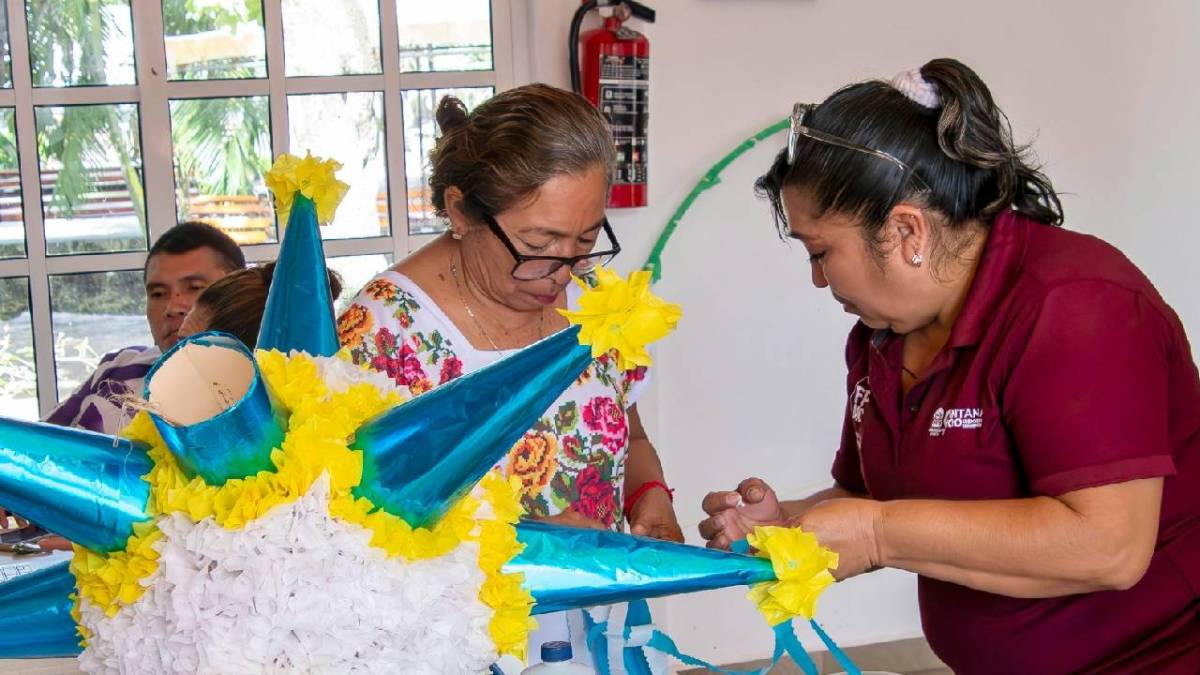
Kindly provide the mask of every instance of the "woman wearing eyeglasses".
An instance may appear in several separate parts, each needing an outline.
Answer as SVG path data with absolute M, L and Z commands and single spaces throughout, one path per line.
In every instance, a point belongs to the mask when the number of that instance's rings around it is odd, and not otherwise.
M 448 220 L 447 232 L 367 284 L 339 319 L 339 336 L 356 361 L 386 372 L 415 396 L 484 366 L 568 326 L 557 310 L 571 306 L 580 291 L 570 276 L 586 277 L 595 266 L 609 261 L 621 250 L 604 215 L 614 151 L 606 122 L 584 98 L 544 85 L 528 85 L 498 94 L 469 114 L 459 100 L 447 96 L 438 105 L 437 120 L 442 133 L 432 154 L 431 193 L 436 212 Z M 577 526 L 619 529 L 627 522 L 632 533 L 683 541 L 661 466 L 638 417 L 636 402 L 646 383 L 644 370 L 620 372 L 614 359 L 602 355 L 550 409 L 502 461 L 501 468 L 524 483 L 524 507 L 530 516 Z
M 877 81 L 847 86 L 817 106 L 796 105 L 788 145 L 757 184 L 772 204 L 781 235 L 800 241 L 810 255 L 812 282 L 859 319 L 847 341 L 847 404 L 842 439 L 833 466 L 834 486 L 804 499 L 780 502 L 766 483 L 755 478 L 706 497 L 701 534 L 714 546 L 727 547 L 757 524 L 787 522 L 810 531 L 840 555 L 839 580 L 886 566 L 916 572 L 925 635 L 938 655 L 960 673 L 1200 673 L 1200 379 L 1181 322 L 1141 272 L 1120 252 L 1096 238 L 1063 229 L 1061 205 L 1050 182 L 1012 141 L 1007 121 L 978 75 L 957 61 L 939 58 L 888 83 Z

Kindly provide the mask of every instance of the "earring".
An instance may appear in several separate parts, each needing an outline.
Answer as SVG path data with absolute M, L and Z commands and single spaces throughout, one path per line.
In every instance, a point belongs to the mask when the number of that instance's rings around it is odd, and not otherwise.
M 923 258 L 919 251 L 913 254 L 910 261 L 914 267 L 920 267 L 923 261 Z
M 463 236 L 460 233 L 451 231 L 451 235 L 452 239 L 457 240 L 462 240 Z

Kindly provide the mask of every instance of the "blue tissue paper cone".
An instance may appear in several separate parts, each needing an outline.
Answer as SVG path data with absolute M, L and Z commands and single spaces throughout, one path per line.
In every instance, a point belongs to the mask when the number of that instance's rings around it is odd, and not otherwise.
M 135 523 L 149 519 L 146 509 L 150 488 L 142 478 L 153 467 L 145 446 L 125 439 L 77 429 L 0 417 L 0 506 L 92 550 L 104 552 L 123 549 Z
M 175 424 L 166 417 L 151 411 L 150 415 L 164 442 L 171 450 L 189 476 L 200 475 L 210 485 L 221 485 L 231 478 L 242 478 L 275 468 L 270 459 L 271 451 L 282 443 L 287 416 L 273 400 L 252 353 L 239 339 L 229 334 L 213 331 L 194 335 L 180 341 L 163 355 L 146 376 L 145 397 L 153 402 L 152 394 L 157 386 L 186 386 L 186 396 L 233 396 L 225 389 L 230 383 L 162 381 L 156 379 L 173 360 L 181 360 L 189 373 L 195 368 L 199 377 L 205 375 L 205 357 L 198 354 L 199 348 L 227 350 L 229 359 L 244 359 L 244 372 L 250 379 L 248 389 L 223 412 L 194 424 Z
M 590 348 L 578 344 L 579 327 L 571 327 L 540 341 L 497 362 L 438 387 L 371 420 L 359 430 L 351 447 L 363 451 L 363 483 L 354 491 L 356 496 L 365 497 L 415 526 L 428 526 L 434 523 L 487 473 L 516 443 L 591 363 Z
M 77 656 L 81 650 L 75 624 L 70 614 L 72 603 L 69 596 L 75 589 L 75 579 L 68 569 L 69 561 L 64 562 L 0 583 L 0 658 L 32 658 Z
M 295 195 L 269 292 L 256 347 L 265 350 L 277 349 L 285 354 L 294 349 L 315 356 L 331 356 L 339 350 L 332 300 L 315 207 L 310 199 L 299 193 Z
M 534 614 L 701 591 L 775 580 L 770 560 L 762 558 L 635 536 L 605 530 L 583 529 L 526 520 L 517 525 L 517 538 L 526 548 L 503 568 L 504 573 L 523 573 L 525 586 L 535 598 Z

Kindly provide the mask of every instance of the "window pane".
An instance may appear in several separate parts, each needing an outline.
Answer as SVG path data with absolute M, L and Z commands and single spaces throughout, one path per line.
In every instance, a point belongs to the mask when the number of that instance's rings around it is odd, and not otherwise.
M 138 113 L 137 104 L 110 104 L 35 108 L 38 136 L 39 165 L 45 223 L 47 253 L 53 255 L 92 252 L 142 250 L 146 248 L 146 224 Z
M 57 389 L 60 400 L 76 389 L 94 370 L 104 354 L 127 346 L 153 344 L 144 312 L 144 290 L 141 270 L 57 275 L 49 276 L 52 311 Z
M 15 116 L 13 108 L 0 108 L 0 258 L 13 257 L 23 257 L 25 253 L 25 240 L 19 170 L 15 129 Z
M 0 87 L 9 89 L 12 85 L 11 74 L 11 57 L 8 28 L 7 3 L 0 3 Z
M 379 0 L 282 0 L 286 76 L 315 76 L 381 73 Z
M 342 256 L 326 259 L 326 265 L 340 275 L 342 284 L 342 291 L 340 295 L 335 301 L 335 311 L 338 315 L 347 307 L 358 292 L 371 278 L 388 267 L 392 264 L 392 255 L 378 254 L 376 255 Z
M 253 97 L 192 99 L 170 101 L 177 209 L 180 220 L 198 220 L 218 226 L 241 244 L 255 244 L 275 241 L 275 221 L 263 178 L 271 163 L 269 108 L 267 96 Z
M 130 4 L 128 0 L 26 0 L 31 69 L 33 86 L 128 85 L 136 83 Z
M 0 403 L 5 415 L 28 420 L 38 420 L 38 407 L 36 387 L 36 375 L 30 309 L 28 278 L 0 278 Z
M 231 0 L 224 2 L 197 2 L 193 0 L 163 0 L 163 15 L 168 78 L 172 80 L 198 80 L 266 77 L 265 43 L 261 0 Z
M 435 3 L 424 0 L 398 0 L 397 7 L 400 50 L 400 64 L 402 72 L 488 70 L 493 68 L 490 0 L 441 0 Z
M 409 234 L 425 234 L 441 232 L 446 226 L 437 219 L 431 202 L 429 188 L 429 167 L 428 158 L 437 137 L 437 127 L 434 114 L 438 103 L 443 96 L 452 95 L 457 97 L 471 110 L 494 94 L 493 87 L 407 90 L 402 92 L 403 107 L 405 159 Z
M 341 94 L 295 95 L 288 97 L 290 152 L 301 157 L 308 151 L 314 155 L 337 160 L 342 166 L 337 175 L 350 186 L 331 225 L 322 227 L 322 238 L 329 239 L 387 236 L 390 232 L 388 206 L 387 175 L 383 126 L 383 101 L 381 92 L 354 92 Z

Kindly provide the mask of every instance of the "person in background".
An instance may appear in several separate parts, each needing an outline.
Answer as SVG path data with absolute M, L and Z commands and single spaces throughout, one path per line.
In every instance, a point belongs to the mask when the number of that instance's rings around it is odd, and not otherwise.
M 255 348 L 275 268 L 275 261 L 231 273 L 215 282 L 201 293 L 179 328 L 178 334 L 181 339 L 202 332 L 212 330 L 228 333 L 238 338 L 252 350 Z M 335 272 L 329 269 L 328 274 L 332 298 L 336 299 L 342 291 L 341 277 Z
M 200 222 L 184 222 L 166 231 L 149 250 L 144 268 L 147 320 L 154 342 L 154 346 L 130 346 L 104 355 L 96 371 L 44 418 L 44 422 L 111 434 L 118 433 L 128 420 L 120 399 L 127 394 L 142 395 L 144 377 L 159 356 L 178 341 L 178 330 L 197 297 L 211 284 L 227 274 L 245 267 L 245 257 L 236 242 L 216 227 Z

